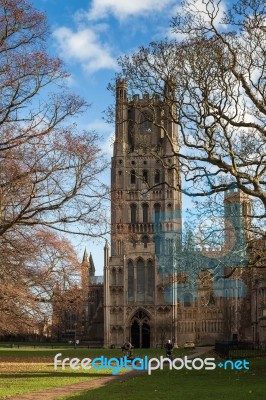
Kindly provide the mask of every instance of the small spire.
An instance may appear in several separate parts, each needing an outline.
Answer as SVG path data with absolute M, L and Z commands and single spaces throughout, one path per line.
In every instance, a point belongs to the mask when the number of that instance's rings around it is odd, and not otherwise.
M 107 267 L 109 263 L 109 259 L 110 247 L 108 242 L 106 238 L 104 249 L 104 267 Z
M 95 272 L 95 267 L 93 259 L 91 252 L 89 258 L 90 267 L 91 271 L 93 271 L 94 274 Z
M 81 266 L 81 279 L 82 289 L 86 291 L 88 287 L 88 271 L 89 263 L 88 254 L 85 246 L 85 250 L 84 252 L 82 261 Z
M 85 250 L 83 256 L 82 263 L 87 262 L 89 262 L 89 259 L 86 247 L 85 246 Z

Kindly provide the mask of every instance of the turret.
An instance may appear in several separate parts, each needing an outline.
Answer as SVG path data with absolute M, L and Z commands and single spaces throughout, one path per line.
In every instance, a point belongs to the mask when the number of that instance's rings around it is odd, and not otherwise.
M 232 188 L 225 193 L 224 202 L 225 228 L 225 246 L 230 248 L 234 242 L 242 243 L 242 245 L 245 245 L 246 241 L 250 239 L 250 235 L 251 221 L 250 217 L 251 213 L 251 201 L 249 196 L 243 192 L 236 188 Z
M 177 111 L 175 91 L 176 86 L 174 81 L 170 78 L 165 82 L 164 91 L 164 128 L 166 129 L 168 137 L 165 142 L 165 152 L 170 155 L 172 151 L 172 144 L 176 152 L 178 148 L 178 142 L 177 119 Z
M 126 140 L 128 129 L 128 103 L 127 82 L 124 80 L 117 80 L 116 85 L 116 119 L 115 136 L 114 151 L 114 155 L 118 155 L 120 156 L 124 154 L 126 150 Z
M 82 287 L 83 289 L 87 289 L 89 284 L 89 281 L 90 277 L 95 276 L 95 267 L 92 255 L 88 255 L 86 248 L 85 249 L 81 265 L 81 267 L 82 273 L 81 271 Z
M 107 267 L 109 263 L 110 249 L 110 247 L 108 242 L 107 239 L 104 247 L 104 267 Z

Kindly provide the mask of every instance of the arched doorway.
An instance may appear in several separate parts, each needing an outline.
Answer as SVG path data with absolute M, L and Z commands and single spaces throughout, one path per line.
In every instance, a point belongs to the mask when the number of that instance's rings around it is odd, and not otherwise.
M 132 345 L 136 348 L 139 348 L 140 346 L 140 330 L 139 325 L 137 321 L 134 321 L 132 325 L 131 326 L 131 341 Z
M 150 346 L 150 326 L 148 324 L 144 323 L 142 326 L 142 347 L 145 348 L 149 348 Z
M 136 348 L 149 348 L 150 346 L 150 319 L 148 315 L 142 310 L 138 310 L 132 318 L 131 321 L 130 333 L 131 335 L 131 341 L 132 345 Z

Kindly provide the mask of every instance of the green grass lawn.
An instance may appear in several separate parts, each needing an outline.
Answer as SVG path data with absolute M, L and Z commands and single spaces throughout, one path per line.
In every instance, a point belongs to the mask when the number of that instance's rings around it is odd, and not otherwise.
M 112 383 L 105 387 L 62 398 L 69 400 L 87 400 L 91 399 L 96 400 L 145 400 L 149 399 L 156 400 L 166 400 L 170 399 L 179 400 L 235 400 L 252 399 L 256 400 L 265 398 L 266 384 L 266 358 L 250 359 L 250 370 L 242 371 L 225 371 L 218 368 L 211 371 L 189 371 L 183 370 L 179 371 L 171 370 L 155 371 L 150 376 L 146 373 L 140 376 L 119 382 Z
M 0 369 L 0 398 L 2 399 L 11 396 L 37 391 L 48 388 L 62 386 L 83 381 L 85 380 L 94 379 L 111 373 L 111 371 L 96 371 L 90 370 L 89 374 L 87 371 L 79 372 L 72 372 L 69 368 L 64 371 L 54 371 L 52 365 L 38 364 L 34 364 L 30 365 L 25 363 L 14 364 L 16 365 L 6 364 L 5 369 L 1 364 Z
M 48 361 L 52 362 L 54 357 L 57 353 L 61 353 L 63 357 L 76 357 L 83 358 L 87 357 L 92 358 L 98 357 L 102 355 L 109 358 L 112 357 L 116 357 L 118 358 L 122 356 L 122 353 L 120 349 L 98 349 L 76 348 L 78 349 L 70 348 L 56 348 L 52 349 L 42 348 L 19 348 L 21 349 L 13 348 L 0 348 L 0 362 L 7 361 L 39 361 L 41 362 Z M 141 357 L 147 355 L 150 357 L 158 357 L 165 354 L 165 349 L 134 349 L 133 354 L 136 357 Z M 192 352 L 192 350 L 176 349 L 174 351 L 174 356 L 181 356 Z
M 150 396 L 154 400 L 165 399 L 206 400 L 242 400 L 246 396 L 250 399 L 264 398 L 266 387 L 266 358 L 250 358 L 250 370 L 242 371 L 225 371 L 218 368 L 211 371 L 191 371 L 183 370 L 170 372 L 167 368 L 162 371 L 154 371 L 150 376 L 146 373 L 140 376 L 113 383 L 105 387 L 66 397 L 64 398 L 70 400 L 80 400 L 89 399 L 98 400 L 102 399 L 115 400 L 143 400 Z M 96 371 L 91 369 L 87 371 L 82 370 L 73 371 L 68 368 L 63 372 L 60 368 L 54 372 L 53 361 L 55 354 L 62 353 L 62 357 L 92 358 L 103 356 L 108 358 L 113 357 L 119 358 L 121 354 L 120 349 L 94 349 L 68 348 L 64 349 L 28 348 L 16 349 L 0 348 L 0 399 L 18 394 L 27 393 L 53 387 L 62 386 L 111 374 L 111 370 Z M 165 354 L 164 349 L 134 349 L 134 356 L 141 357 L 147 355 L 151 357 L 158 357 Z M 179 357 L 190 352 L 183 349 L 176 349 L 173 357 Z
M 229 354 L 229 358 L 233 359 L 234 358 L 239 358 L 237 359 L 252 357 L 258 357 L 262 356 L 266 357 L 266 350 L 258 349 L 232 349 Z
M 0 347 L 18 347 L 19 346 L 24 347 L 22 346 L 32 347 L 36 346 L 37 347 L 51 347 L 49 348 L 56 347 L 61 347 L 59 346 L 68 347 L 74 347 L 74 343 L 70 344 L 65 342 L 33 342 L 25 341 L 21 342 L 17 341 L 12 342 L 10 341 L 6 342 L 2 341 L 0 343 Z
M 107 374 L 112 374 L 111 370 L 96 371 L 92 369 L 85 371 L 83 370 L 73 371 L 68 368 L 64 371 L 60 368 L 54 372 L 53 364 L 54 356 L 58 353 L 62 353 L 62 358 L 66 357 L 73 358 L 94 358 L 102 356 L 109 358 L 114 357 L 118 358 L 121 357 L 121 349 L 76 349 L 71 348 L 63 349 L 28 348 L 20 349 L 1 348 L 0 351 L 0 398 L 2 399 L 9 396 L 41 390 L 45 388 L 62 386 L 70 384 L 100 377 Z M 137 358 L 146 355 L 150 357 L 158 357 L 164 353 L 164 349 L 135 349 L 134 354 Z M 182 348 L 175 351 L 175 356 L 182 356 L 185 352 Z

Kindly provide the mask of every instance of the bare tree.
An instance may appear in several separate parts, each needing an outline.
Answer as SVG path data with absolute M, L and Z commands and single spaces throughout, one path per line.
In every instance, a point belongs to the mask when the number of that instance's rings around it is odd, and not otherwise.
M 1 294 L 0 295 L 0 334 L 21 333 L 29 332 L 34 324 L 48 320 L 52 310 L 51 304 L 56 301 L 61 304 L 61 308 L 68 305 L 76 297 L 73 292 L 72 299 L 63 295 L 63 290 L 68 290 L 79 283 L 80 264 L 72 247 L 66 239 L 60 238 L 54 233 L 50 231 L 34 227 L 34 228 L 20 230 L 20 232 L 6 234 L 1 238 L 0 245 L 1 260 L 0 279 Z
M 226 10 L 222 2 L 215 0 L 193 2 L 189 0 L 184 2 L 180 11 L 172 21 L 172 28 L 180 40 L 153 42 L 147 47 L 141 47 L 137 53 L 120 58 L 121 73 L 118 77 L 127 79 L 130 94 L 139 93 L 145 97 L 147 114 L 154 124 L 161 128 L 162 140 L 169 141 L 173 155 L 177 156 L 178 162 L 170 167 L 181 169 L 185 182 L 182 191 L 193 196 L 204 196 L 223 191 L 236 186 L 245 193 L 259 200 L 260 204 L 266 207 L 265 179 L 266 161 L 265 124 L 266 120 L 265 93 L 265 75 L 266 71 L 265 56 L 266 41 L 265 30 L 265 3 L 261 0 L 239 0 L 230 4 Z M 169 137 L 168 127 L 171 122 L 178 126 L 178 137 Z M 154 147 L 150 151 L 169 169 L 166 161 Z M 158 119 L 158 105 L 161 101 L 161 117 Z
M 104 218 L 102 199 L 107 190 L 98 178 L 107 165 L 101 153 L 97 133 L 78 132 L 76 125 L 69 120 L 88 108 L 84 100 L 64 89 L 66 74 L 62 67 L 60 60 L 48 56 L 45 47 L 47 27 L 44 15 L 38 12 L 26 1 L 10 0 L 0 2 L 0 61 L 1 65 L 0 76 L 0 236 L 17 226 L 43 225 L 61 231 L 94 236 L 100 233 L 100 225 Z
M 103 235 L 107 229 L 104 199 L 108 189 L 101 183 L 100 176 L 107 166 L 99 144 L 99 136 L 94 132 L 80 132 L 74 118 L 89 108 L 84 100 L 67 89 L 68 74 L 64 71 L 60 60 L 49 56 L 46 49 L 46 41 L 48 29 L 45 16 L 34 9 L 27 0 L 2 0 L 0 6 L 0 203 L 0 334 L 21 332 L 34 322 L 42 321 L 51 311 L 51 303 L 56 299 L 66 306 L 69 301 L 62 295 L 58 296 L 58 287 L 63 294 L 64 289 L 74 294 L 73 286 L 78 284 L 79 265 L 74 251 L 66 240 L 59 236 L 57 232 L 80 234 L 94 237 Z

